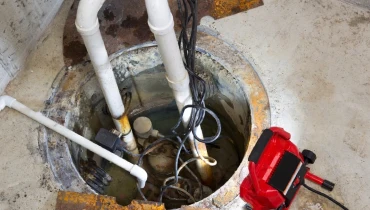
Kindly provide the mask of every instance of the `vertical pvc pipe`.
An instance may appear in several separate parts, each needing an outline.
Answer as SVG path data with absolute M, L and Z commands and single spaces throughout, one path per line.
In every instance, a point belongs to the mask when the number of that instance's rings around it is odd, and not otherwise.
M 104 44 L 99 28 L 99 24 L 97 14 L 105 0 L 81 0 L 78 7 L 75 26 L 82 37 L 92 63 L 100 85 L 117 130 L 124 134 L 124 140 L 127 144 L 127 149 L 133 153 L 138 154 L 137 145 L 130 126 L 125 110 L 119 90 L 118 86 L 115 79 L 111 64 L 109 60 L 107 51 Z
M 167 79 L 170 86 L 172 88 L 178 109 L 181 111 L 184 106 L 192 104 L 192 99 L 189 84 L 189 76 L 184 66 L 179 47 L 178 46 L 174 28 L 173 17 L 168 4 L 168 0 L 146 0 L 146 6 L 148 14 L 148 24 L 152 32 L 154 33 L 163 62 L 165 66 Z M 198 170 L 204 183 L 209 186 L 212 184 L 212 171 L 210 166 L 206 164 L 203 160 L 199 160 L 197 163 Z M 203 156 L 208 156 L 206 145 L 196 141 L 199 153 Z M 189 109 L 185 111 L 183 118 L 183 123 L 185 127 L 189 122 L 191 110 Z M 195 149 L 194 140 L 192 133 L 189 137 L 190 142 L 194 156 L 199 156 Z M 203 137 L 202 131 L 199 126 L 197 129 L 197 136 Z

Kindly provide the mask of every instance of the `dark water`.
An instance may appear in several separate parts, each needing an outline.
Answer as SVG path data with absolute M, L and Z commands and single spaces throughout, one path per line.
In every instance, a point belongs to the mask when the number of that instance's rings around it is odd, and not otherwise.
M 243 136 L 236 131 L 236 127 L 232 123 L 228 122 L 222 117 L 223 115 L 218 113 L 223 127 L 220 138 L 213 143 L 207 146 L 209 155 L 217 160 L 218 164 L 213 169 L 213 174 L 215 182 L 215 186 L 211 187 L 215 190 L 222 186 L 233 174 L 239 165 L 242 157 L 238 152 L 237 146 L 234 143 L 233 139 L 243 140 Z M 119 204 L 123 205 L 127 205 L 134 199 L 140 199 L 136 187 L 136 180 L 127 172 L 112 164 L 107 164 L 106 171 L 113 177 L 113 182 L 106 188 L 105 193 L 108 195 L 116 197 Z M 143 112 L 136 116 L 132 117 L 132 121 L 138 117 L 145 116 L 152 120 L 153 128 L 158 130 L 164 134 L 169 134 L 171 128 L 175 125 L 179 118 L 179 114 L 175 103 L 172 103 L 167 106 Z M 206 115 L 206 117 L 202 125 L 202 129 L 205 136 L 212 136 L 216 131 L 216 124 L 212 118 Z M 170 208 L 175 208 L 188 203 L 170 202 L 174 205 L 165 205 Z M 189 167 L 197 174 L 195 164 L 190 164 Z M 183 158 L 185 159 L 190 158 L 189 156 Z M 187 177 L 191 179 L 193 177 Z M 151 176 L 150 171 L 149 174 Z

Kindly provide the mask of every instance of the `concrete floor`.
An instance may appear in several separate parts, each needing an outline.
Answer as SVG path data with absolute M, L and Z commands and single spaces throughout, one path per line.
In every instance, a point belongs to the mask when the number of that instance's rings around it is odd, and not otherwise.
M 337 184 L 331 195 L 343 202 L 351 209 L 370 209 L 370 188 L 367 176 L 370 172 L 369 162 L 370 144 L 370 88 L 370 33 L 370 11 L 336 0 L 265 0 L 264 6 L 220 20 L 215 21 L 210 18 L 203 19 L 202 24 L 213 29 L 240 50 L 256 69 L 266 87 L 271 102 L 272 125 L 283 127 L 292 134 L 292 138 L 302 149 L 307 148 L 316 152 L 318 158 L 312 170 Z M 3 147 L 0 151 L 0 209 L 52 209 L 58 187 L 53 181 L 52 175 L 38 145 L 37 124 L 15 112 L 7 109 L 0 113 L 0 143 Z M 39 44 L 29 57 L 27 66 L 7 88 L 5 93 L 15 97 L 35 110 L 42 110 L 44 101 L 48 98 L 48 90 L 58 71 L 63 67 L 62 46 L 63 25 L 72 1 L 66 0 L 60 12 Z M 326 200 L 313 195 L 302 189 L 292 209 L 338 209 Z
M 0 210 L 21 209 L 38 209 L 47 210 L 52 209 L 55 204 L 58 187 L 53 180 L 53 175 L 49 169 L 38 142 L 38 133 L 39 125 L 33 121 L 12 110 L 6 109 L 0 113 L 0 143 L 1 147 L 0 152 Z M 42 110 L 44 107 L 44 102 L 48 97 L 51 84 L 59 71 L 64 67 L 63 54 L 63 35 L 64 23 L 73 0 L 66 0 L 58 14 L 34 50 L 29 56 L 26 66 L 8 86 L 5 91 L 5 94 L 11 95 L 35 110 Z
M 237 47 L 255 67 L 268 92 L 271 105 L 272 124 L 283 127 L 292 134 L 292 139 L 297 142 L 301 149 L 308 148 L 316 152 L 318 158 L 312 170 L 337 183 L 334 193 L 339 200 L 342 198 L 350 209 L 370 209 L 370 184 L 368 180 L 370 155 L 370 105 L 370 38 L 370 11 L 366 10 L 334 0 L 305 0 L 297 1 L 287 0 L 273 1 L 267 0 L 264 6 L 253 10 L 214 22 L 206 21 L 208 25 L 220 33 L 222 37 L 233 42 Z M 313 206 L 318 202 L 312 199 Z

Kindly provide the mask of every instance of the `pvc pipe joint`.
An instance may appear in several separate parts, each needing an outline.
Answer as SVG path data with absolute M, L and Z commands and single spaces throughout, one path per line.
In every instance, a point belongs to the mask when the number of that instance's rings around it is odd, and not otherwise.
M 148 25 L 154 30 L 153 33 L 160 35 L 160 34 L 168 31 L 169 33 L 173 26 L 173 19 L 172 14 L 169 7 L 168 0 L 145 0 L 148 16 Z
M 168 23 L 163 25 L 164 26 L 157 26 L 153 25 L 150 21 L 150 19 L 148 20 L 148 24 L 150 28 L 150 30 L 154 33 L 152 34 L 159 35 L 164 35 L 170 33 L 174 26 L 174 23 L 172 14 L 170 14 L 168 18 L 169 18 L 169 22 Z
M 82 26 L 77 23 L 77 21 L 76 19 L 75 25 L 77 29 L 78 32 L 82 35 L 89 36 L 87 35 L 92 35 L 98 31 L 99 29 L 99 25 L 100 27 L 99 23 L 98 18 L 96 18 L 95 23 L 96 24 L 94 24 L 88 28 L 86 28 Z

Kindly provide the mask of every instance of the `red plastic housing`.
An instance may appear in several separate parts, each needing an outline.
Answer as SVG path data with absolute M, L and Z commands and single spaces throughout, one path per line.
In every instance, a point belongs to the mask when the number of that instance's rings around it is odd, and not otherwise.
M 290 134 L 283 129 L 278 127 L 273 127 L 269 129 L 270 135 L 272 130 L 272 136 L 267 140 L 261 140 L 261 136 L 253 150 L 249 159 L 249 174 L 242 183 L 240 189 L 240 195 L 242 199 L 253 207 L 253 210 L 264 210 L 277 209 L 282 206 L 282 204 L 286 203 L 286 198 L 280 191 L 269 185 L 269 181 L 283 155 L 288 152 L 296 156 L 303 164 L 304 160 L 302 155 L 298 149 L 290 140 Z M 292 180 L 290 185 L 295 185 L 297 180 Z M 280 208 L 285 210 L 289 208 L 288 206 Z M 296 186 L 299 188 L 300 184 Z M 259 144 L 257 149 L 257 144 Z

